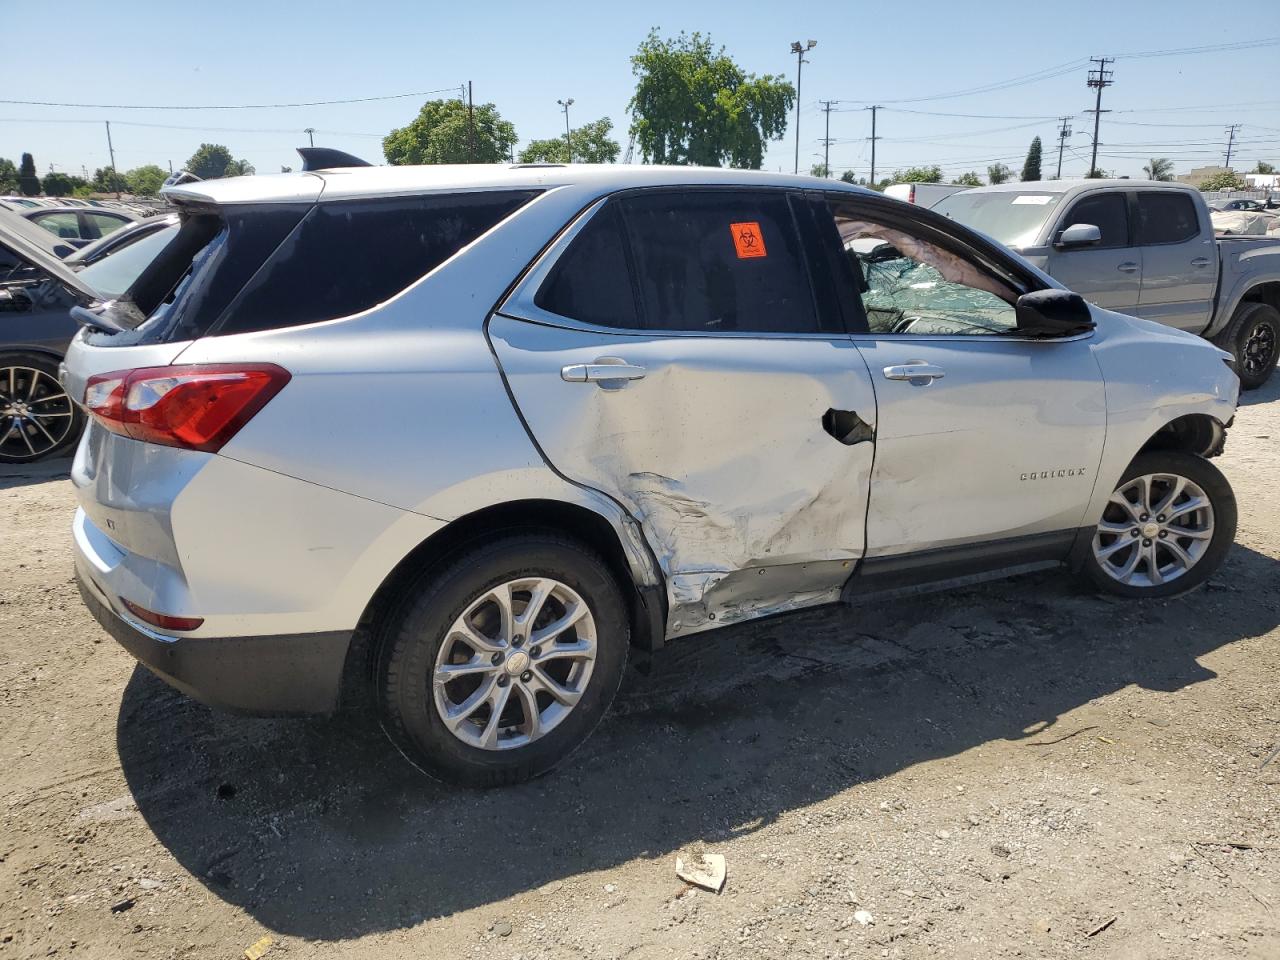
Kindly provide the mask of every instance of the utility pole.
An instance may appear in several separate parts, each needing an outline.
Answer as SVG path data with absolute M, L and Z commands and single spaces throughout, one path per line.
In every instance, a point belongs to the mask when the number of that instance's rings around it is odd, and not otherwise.
M 1098 64 L 1097 68 L 1091 68 L 1088 75 L 1087 86 L 1096 90 L 1096 100 L 1095 109 L 1084 111 L 1094 113 L 1094 127 L 1092 151 L 1089 176 L 1097 177 L 1097 154 L 1099 143 L 1099 130 L 1100 116 L 1102 112 L 1111 112 L 1102 110 L 1101 105 L 1102 90 L 1113 84 L 1114 71 L 1107 69 L 1109 63 L 1114 63 L 1114 58 L 1090 58 L 1090 62 Z
M 1231 158 L 1236 136 L 1236 132 L 1241 125 L 1237 123 L 1229 126 L 1227 130 L 1229 138 L 1227 143 L 1225 165 L 1226 169 L 1231 170 Z
M 795 132 L 795 159 L 793 172 L 798 174 L 800 143 L 801 82 L 802 66 L 805 61 L 804 54 L 816 46 L 818 41 L 808 40 L 806 45 L 798 41 L 791 43 L 791 52 L 797 54 L 797 68 Z
M 112 184 L 115 189 L 117 199 L 120 199 L 119 181 L 115 161 L 109 121 L 104 121 L 106 128 L 109 150 L 112 178 Z
M 1057 172 L 1055 179 L 1061 179 L 1061 175 L 1063 155 L 1066 140 L 1072 135 L 1072 130 L 1070 125 L 1071 117 L 1067 116 L 1059 117 L 1061 124 L 1060 129 L 1058 134 L 1059 142 Z
M 565 118 L 566 140 L 566 144 L 568 159 L 570 165 L 573 161 L 570 130 L 569 108 L 576 101 L 572 98 L 557 100 L 557 102 L 562 108 Z
M 172 175 L 173 173 L 173 165 L 171 160 L 168 161 L 169 174 Z
M 830 114 L 837 101 L 831 101 L 820 101 L 825 115 L 825 134 L 823 139 L 824 149 L 824 161 L 823 165 L 824 177 L 831 178 L 831 172 L 829 164 L 829 148 L 831 143 L 830 132 Z
M 469 162 L 475 163 L 475 136 L 474 105 L 472 89 L 472 81 L 468 80 L 467 85 L 468 117 L 468 150 Z
M 314 136 L 315 129 L 311 127 L 306 127 L 308 128 L 304 128 L 304 132 L 308 135 L 309 139 L 310 146 L 314 147 Z
M 871 141 L 871 160 L 869 186 L 874 188 L 876 181 L 875 177 L 876 161 L 876 141 L 881 138 L 876 135 L 876 124 L 877 112 L 880 107 L 879 105 L 873 105 L 863 109 L 870 109 L 872 118 L 870 143 Z

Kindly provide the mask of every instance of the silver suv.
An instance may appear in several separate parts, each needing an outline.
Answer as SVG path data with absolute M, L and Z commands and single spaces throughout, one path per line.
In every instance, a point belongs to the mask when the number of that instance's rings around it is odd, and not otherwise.
M 1207 458 L 1220 451 L 1239 391 L 1226 353 L 1190 334 L 1091 307 L 1003 247 L 940 216 L 857 188 L 806 178 L 694 167 L 353 167 L 188 184 L 165 191 L 183 215 L 180 233 L 119 300 L 76 308 L 86 327 L 69 348 L 62 380 L 91 416 L 73 466 L 76 567 L 86 604 L 129 652 L 174 686 L 212 704 L 259 713 L 328 712 L 371 695 L 386 731 L 407 757 L 430 774 L 470 784 L 508 783 L 547 771 L 589 735 L 615 695 L 631 647 L 651 651 L 680 636 L 809 606 L 877 597 L 1063 564 L 1083 571 L 1100 589 L 1129 597 L 1169 597 L 1203 584 L 1233 540 L 1237 512 L 1229 484 Z

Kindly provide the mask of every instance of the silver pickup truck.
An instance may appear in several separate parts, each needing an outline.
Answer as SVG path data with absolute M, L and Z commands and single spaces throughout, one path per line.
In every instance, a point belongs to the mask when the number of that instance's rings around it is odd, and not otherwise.
M 1197 189 L 1168 182 L 1096 179 L 1011 183 L 971 189 L 942 199 L 933 209 L 1000 241 L 1096 305 L 1200 334 L 1234 355 L 1243 388 L 1262 386 L 1275 368 L 1280 350 L 1280 240 L 1263 237 L 1215 237 L 1206 203 Z

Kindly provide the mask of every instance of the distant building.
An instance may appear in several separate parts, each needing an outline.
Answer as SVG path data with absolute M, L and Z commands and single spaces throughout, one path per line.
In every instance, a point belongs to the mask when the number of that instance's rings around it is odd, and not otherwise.
M 1226 172 L 1227 168 L 1220 166 L 1204 166 L 1206 167 L 1193 168 L 1188 174 L 1176 176 L 1176 182 L 1187 184 L 1199 189 L 1203 183 L 1211 177 Z

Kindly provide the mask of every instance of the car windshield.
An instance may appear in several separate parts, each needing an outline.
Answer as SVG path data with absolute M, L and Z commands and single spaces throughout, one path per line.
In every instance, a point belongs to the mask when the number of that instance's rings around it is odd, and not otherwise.
M 1033 244 L 1046 220 L 1062 199 L 1063 194 L 1031 191 L 997 191 L 987 192 L 971 190 L 952 194 L 939 202 L 932 209 L 966 226 L 984 233 L 1005 245 L 1016 248 Z
M 175 224 L 150 234 L 105 257 L 81 271 L 79 275 L 84 282 L 107 298 L 118 297 L 126 291 L 143 270 L 177 235 L 179 227 Z

